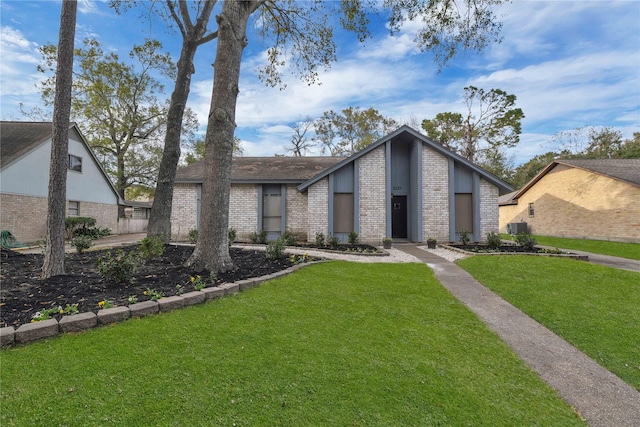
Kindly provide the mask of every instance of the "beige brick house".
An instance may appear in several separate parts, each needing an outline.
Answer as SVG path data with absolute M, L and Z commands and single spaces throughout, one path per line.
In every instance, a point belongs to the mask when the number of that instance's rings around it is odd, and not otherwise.
M 640 159 L 573 159 L 571 160 L 556 160 L 550 164 L 520 190 L 504 197 L 499 206 L 500 222 L 500 230 L 505 233 L 508 223 L 526 222 L 528 231 L 533 234 L 549 236 L 599 239 L 619 241 L 640 242 Z
M 361 241 L 379 244 L 384 237 L 424 243 L 430 236 L 442 241 L 454 241 L 462 230 L 470 231 L 474 240 L 482 240 L 487 233 L 498 229 L 498 195 L 513 190 L 508 184 L 407 126 L 402 127 L 349 157 L 309 157 L 233 158 L 230 203 L 230 226 L 236 229 L 239 239 L 246 240 L 251 232 L 266 230 L 271 240 L 288 228 L 302 239 L 314 241 L 316 233 L 338 236 L 345 241 L 349 232 L 356 231 Z M 200 212 L 200 196 L 203 178 L 203 164 L 198 162 L 179 170 L 177 174 L 172 216 L 172 232 L 176 238 L 184 238 L 189 229 L 198 227 Z
M 28 242 L 42 239 L 46 232 L 47 206 L 51 145 L 52 122 L 8 122 L 2 121 L 0 125 L 0 151 L 1 158 L 0 181 L 0 229 L 10 231 L 19 241 Z M 103 228 L 108 227 L 115 231 L 118 225 L 118 208 L 119 198 L 115 189 L 76 125 L 72 124 L 69 130 L 69 157 L 67 181 L 67 194 L 68 216 L 88 216 L 96 219 L 96 226 Z

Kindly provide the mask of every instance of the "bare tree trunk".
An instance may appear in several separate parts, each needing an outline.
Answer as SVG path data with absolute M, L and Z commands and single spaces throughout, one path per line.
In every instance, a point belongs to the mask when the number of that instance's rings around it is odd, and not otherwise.
M 182 121 L 190 89 L 191 76 L 193 72 L 193 60 L 197 46 L 193 43 L 184 42 L 178 64 L 178 74 L 167 117 L 167 130 L 165 136 L 164 149 L 157 180 L 155 193 L 149 220 L 147 237 L 160 236 L 165 243 L 169 242 L 171 235 L 170 217 L 171 215 L 175 176 L 181 151 L 180 144 Z
M 72 79 L 77 4 L 77 0 L 63 0 L 60 23 L 54 108 L 52 130 L 52 141 L 48 195 L 46 248 L 42 272 L 43 278 L 64 274 L 64 258 L 66 202 L 66 186 L 67 180 L 69 127 L 71 103 Z
M 178 70 L 174 90 L 172 94 L 168 113 L 163 155 L 158 174 L 154 199 L 149 220 L 147 237 L 160 236 L 165 243 L 169 242 L 171 235 L 171 226 L 170 222 L 172 206 L 175 177 L 181 151 L 180 145 L 182 122 L 189 94 L 192 74 L 195 72 L 193 62 L 196 51 L 199 45 L 207 42 L 216 37 L 218 33 L 211 33 L 205 36 L 210 15 L 216 1 L 206 0 L 201 13 L 197 18 L 196 24 L 192 25 L 185 3 L 180 4 L 179 13 L 172 9 L 172 17 L 181 28 L 183 40 L 180 57 L 177 66 Z
M 262 2 L 256 1 L 225 1 L 221 13 L 216 17 L 218 24 L 218 42 L 215 62 L 214 83 L 205 142 L 205 175 L 202 192 L 201 222 L 198 241 L 192 255 L 187 261 L 187 265 L 191 266 L 197 271 L 205 269 L 214 272 L 225 272 L 236 268 L 229 254 L 228 241 L 228 228 L 229 200 L 234 133 L 235 129 L 235 116 L 242 52 L 247 44 L 246 31 L 247 20 Z

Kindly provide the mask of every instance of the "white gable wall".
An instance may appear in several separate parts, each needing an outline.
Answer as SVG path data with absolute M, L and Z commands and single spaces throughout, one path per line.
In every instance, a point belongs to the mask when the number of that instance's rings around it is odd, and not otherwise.
M 2 172 L 0 184 L 1 193 L 41 197 L 48 197 L 49 170 L 50 166 L 49 162 L 51 151 L 51 139 L 5 168 Z M 82 158 L 82 173 L 68 170 L 67 179 L 67 199 L 77 201 L 110 204 L 117 205 L 118 200 L 111 187 L 88 151 L 79 140 L 69 138 L 69 153 Z

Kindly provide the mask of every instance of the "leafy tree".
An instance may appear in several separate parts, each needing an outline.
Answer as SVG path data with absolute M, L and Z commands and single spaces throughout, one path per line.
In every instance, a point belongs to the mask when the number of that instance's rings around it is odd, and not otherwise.
M 308 116 L 307 119 L 303 121 L 298 121 L 291 127 L 293 132 L 291 139 L 291 143 L 289 147 L 284 147 L 295 157 L 301 157 L 305 155 L 307 151 L 315 146 L 314 142 L 310 140 L 307 134 L 313 127 L 313 122 Z
M 634 132 L 632 139 L 625 140 L 620 149 L 617 156 L 619 158 L 635 159 L 640 158 L 640 132 Z
M 525 163 L 516 168 L 510 181 L 515 189 L 520 189 L 549 164 L 553 161 L 560 158 L 569 158 L 571 154 L 567 151 L 555 152 L 551 151 L 540 155 L 535 156 Z
M 500 89 L 492 89 L 488 92 L 483 89 L 472 86 L 464 87 L 465 92 L 466 116 L 458 113 L 445 112 L 437 114 L 435 118 L 423 120 L 422 127 L 430 138 L 475 163 L 478 154 L 484 150 L 502 147 L 514 147 L 519 141 L 519 136 L 521 132 L 521 121 L 525 116 L 520 108 L 514 108 L 516 96 L 508 94 Z
M 205 142 L 204 137 L 195 143 L 194 147 L 193 152 L 188 153 L 185 159 L 186 164 L 189 165 L 196 162 L 204 159 L 205 153 Z M 233 156 L 235 157 L 243 155 L 244 149 L 239 138 L 234 137 L 233 150 Z
M 355 32 L 362 42 L 368 35 L 367 13 L 361 0 L 344 0 L 338 3 L 317 1 L 303 2 L 292 0 L 254 0 L 250 1 L 224 1 L 221 13 L 217 16 L 218 34 L 216 57 L 214 64 L 214 84 L 205 140 L 205 175 L 202 192 L 201 228 L 194 252 L 186 263 L 196 270 L 225 271 L 236 268 L 229 255 L 227 239 L 230 181 L 235 114 L 242 53 L 248 42 L 246 31 L 249 18 L 257 11 L 256 23 L 252 25 L 261 35 L 274 41 L 273 46 L 267 50 L 267 65 L 262 69 L 261 78 L 269 85 L 281 84 L 281 71 L 287 58 L 293 63 L 302 78 L 311 84 L 317 78 L 319 66 L 327 66 L 335 60 L 335 45 L 332 38 L 333 30 L 330 20 L 336 12 L 327 6 L 338 6 L 342 27 Z M 416 40 L 421 49 L 435 51 L 437 60 L 442 64 L 452 57 L 459 48 L 480 49 L 496 36 L 499 27 L 491 10 L 492 5 L 501 4 L 502 0 L 459 0 L 465 4 L 447 0 L 387 0 L 382 4 L 390 10 L 390 29 L 397 32 L 406 18 L 426 23 Z
M 47 210 L 47 242 L 42 272 L 42 279 L 64 274 L 64 254 L 66 203 L 66 190 L 68 163 L 68 143 L 71 103 L 73 61 L 74 57 L 74 42 L 77 8 L 77 1 L 71 0 L 62 3 L 56 73 L 52 131 L 52 145 L 51 152 Z
M 481 167 L 499 178 L 508 182 L 512 181 L 513 176 L 515 169 L 512 157 L 508 157 L 505 152 L 498 147 L 490 147 L 487 149 L 482 151 L 476 160 L 477 164 Z
M 74 71 L 73 95 L 71 109 L 72 118 L 81 124 L 89 142 L 113 180 L 120 197 L 124 198 L 126 188 L 134 184 L 153 187 L 162 153 L 161 142 L 167 115 L 167 105 L 156 97 L 163 92 L 163 87 L 152 75 L 157 72 L 171 78 L 175 76 L 174 65 L 168 54 L 159 53 L 161 46 L 159 42 L 148 39 L 142 46 L 134 46 L 129 55 L 135 65 L 127 65 L 114 53 L 105 54 L 97 40 L 86 39 L 83 48 L 74 50 L 78 65 Z M 43 72 L 51 71 L 55 62 L 56 46 L 46 45 L 41 50 L 45 63 L 37 68 Z M 50 104 L 54 92 L 53 77 L 48 77 L 42 85 L 44 103 Z
M 590 158 L 594 159 L 617 158 L 639 158 L 640 154 L 639 145 L 640 133 L 634 133 L 633 138 L 623 141 L 621 131 L 611 127 L 598 128 L 591 126 L 586 126 L 556 133 L 552 138 L 552 142 L 557 145 L 565 152 L 566 158 Z
M 321 144 L 323 153 L 329 152 L 332 156 L 339 156 L 350 155 L 362 149 L 399 126 L 398 122 L 382 115 L 374 108 L 362 110 L 358 107 L 349 107 L 338 113 L 332 110 L 324 112 L 322 117 L 315 121 L 316 136 L 314 140 Z

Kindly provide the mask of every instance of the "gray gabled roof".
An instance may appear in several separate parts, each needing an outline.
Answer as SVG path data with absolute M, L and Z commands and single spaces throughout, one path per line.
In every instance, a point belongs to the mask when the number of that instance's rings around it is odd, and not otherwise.
M 52 131 L 52 122 L 12 122 L 2 121 L 0 124 L 0 160 L 2 170 L 7 166 L 47 141 L 51 137 Z
M 344 157 L 317 156 L 319 157 L 233 157 L 231 179 L 232 183 L 285 183 L 300 184 L 344 159 Z M 178 169 L 175 183 L 202 183 L 204 178 L 204 161 L 198 161 L 188 166 Z
M 2 169 L 26 155 L 49 140 L 52 136 L 52 122 L 30 122 L 8 121 L 0 121 L 0 161 Z M 79 141 L 85 146 L 93 161 L 117 198 L 119 204 L 122 202 L 113 184 L 93 151 L 82 134 L 76 123 L 70 123 L 69 129 L 69 133 L 75 132 Z
M 516 200 L 519 198 L 549 172 L 558 165 L 564 165 L 581 169 L 602 175 L 614 179 L 626 182 L 636 186 L 640 186 L 640 159 L 569 159 L 565 160 L 555 160 L 548 165 L 526 184 L 523 188 L 519 190 L 513 195 L 512 199 Z
M 395 131 L 381 138 L 370 145 L 326 170 L 317 175 L 311 179 L 298 186 L 299 191 L 303 191 L 318 181 L 358 158 L 363 156 L 390 140 L 398 139 L 412 141 L 417 139 L 428 146 L 435 151 L 448 157 L 476 172 L 484 179 L 498 187 L 500 194 L 514 190 L 511 185 L 457 154 L 430 139 L 407 125 L 404 125 Z

